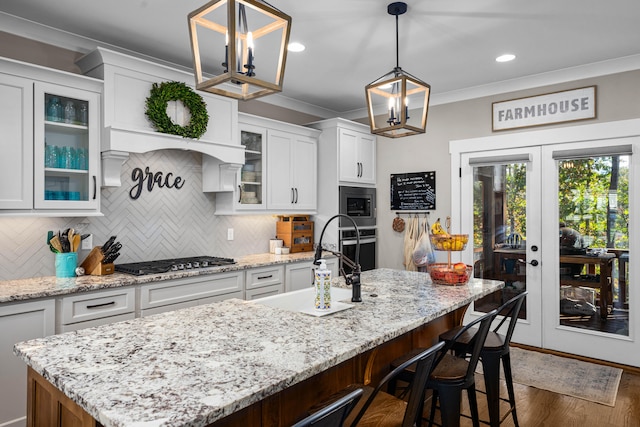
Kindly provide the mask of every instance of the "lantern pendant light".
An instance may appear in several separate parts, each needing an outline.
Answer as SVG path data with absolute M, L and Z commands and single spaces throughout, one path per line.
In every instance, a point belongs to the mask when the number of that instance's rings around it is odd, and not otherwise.
M 396 66 L 393 70 L 366 86 L 365 90 L 371 131 L 374 134 L 395 138 L 417 134 L 425 132 L 430 92 L 430 85 L 401 69 L 399 62 L 398 17 L 407 11 L 407 4 L 403 2 L 395 2 L 388 5 L 387 12 L 396 17 Z M 411 102 L 411 110 L 408 108 Z
M 262 0 L 213 0 L 188 15 L 190 39 L 193 57 L 196 89 L 241 100 L 248 100 L 282 91 L 282 87 L 292 18 Z M 205 79 L 205 75 L 212 76 Z M 221 59 L 224 54 L 224 63 Z

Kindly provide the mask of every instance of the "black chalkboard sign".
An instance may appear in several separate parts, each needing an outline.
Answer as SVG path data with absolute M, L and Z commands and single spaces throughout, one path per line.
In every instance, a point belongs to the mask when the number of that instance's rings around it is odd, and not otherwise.
M 424 172 L 397 174 L 391 174 L 391 183 L 390 187 L 391 197 L 391 210 L 404 210 L 408 211 L 419 210 L 434 210 L 436 201 L 435 171 Z

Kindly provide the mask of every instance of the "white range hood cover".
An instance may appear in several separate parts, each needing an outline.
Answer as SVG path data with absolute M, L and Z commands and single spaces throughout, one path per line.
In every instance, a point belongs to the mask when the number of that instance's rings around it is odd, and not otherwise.
M 195 77 L 192 73 L 106 49 L 98 48 L 76 61 L 84 74 L 103 80 L 101 149 L 103 161 L 103 186 L 119 185 L 120 168 L 130 153 L 144 153 L 157 150 L 175 149 L 196 151 L 217 159 L 217 163 L 239 165 L 244 163 L 244 148 L 239 141 L 237 100 L 197 91 L 206 103 L 209 117 L 208 129 L 198 140 L 157 132 L 145 114 L 146 102 L 153 84 L 171 81 L 179 81 L 193 87 Z M 185 107 L 179 102 L 170 102 L 168 115 L 173 118 L 183 116 Z

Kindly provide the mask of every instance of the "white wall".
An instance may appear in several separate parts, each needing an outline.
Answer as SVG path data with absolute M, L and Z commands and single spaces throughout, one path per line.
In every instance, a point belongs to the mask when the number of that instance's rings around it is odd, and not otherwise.
M 451 213 L 451 177 L 449 147 L 449 141 L 453 140 L 480 137 L 491 135 L 491 114 L 493 102 L 507 100 L 593 85 L 597 85 L 597 119 L 574 123 L 581 124 L 615 121 L 640 117 L 640 71 L 632 71 L 623 73 L 560 84 L 448 104 L 432 106 L 429 112 L 426 134 L 394 139 L 379 137 L 377 144 L 378 243 L 378 267 L 403 269 L 403 251 L 404 233 L 398 233 L 392 230 L 392 222 L 396 213 L 390 209 L 390 175 L 398 173 L 429 171 L 436 171 L 436 210 L 429 215 L 431 223 L 439 217 L 443 220 Z M 569 126 L 574 124 L 544 126 L 545 129 Z M 446 260 L 446 255 L 442 253 L 437 255 L 441 262 Z M 451 230 L 456 233 L 469 233 L 471 230 Z M 528 131 L 524 130 L 500 132 L 503 134 Z M 404 215 L 405 222 L 409 216 Z

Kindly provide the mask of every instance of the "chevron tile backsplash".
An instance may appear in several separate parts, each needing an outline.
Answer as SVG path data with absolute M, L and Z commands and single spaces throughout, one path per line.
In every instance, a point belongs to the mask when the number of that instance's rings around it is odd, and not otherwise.
M 54 257 L 46 244 L 47 230 L 58 230 L 73 227 L 83 233 L 92 233 L 94 246 L 100 245 L 114 234 L 123 246 L 118 262 L 122 263 L 157 259 L 203 255 L 233 257 L 256 253 L 268 252 L 268 240 L 274 236 L 276 218 L 270 215 L 214 216 L 215 194 L 202 192 L 201 153 L 177 150 L 164 150 L 144 154 L 131 154 L 122 169 L 122 187 L 103 188 L 101 192 L 101 205 L 102 217 L 72 218 L 44 218 L 30 217 L 0 218 L 0 280 L 5 280 L 54 275 Z M 185 182 L 181 189 L 154 186 L 152 191 L 143 188 L 138 199 L 132 199 L 129 193 L 134 184 L 132 173 L 136 167 L 144 171 L 147 166 L 151 172 L 173 173 L 173 178 L 180 176 Z M 234 228 L 234 241 L 227 241 L 227 228 Z M 89 251 L 80 251 L 78 260 L 83 260 Z

